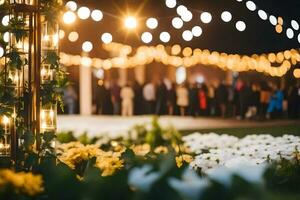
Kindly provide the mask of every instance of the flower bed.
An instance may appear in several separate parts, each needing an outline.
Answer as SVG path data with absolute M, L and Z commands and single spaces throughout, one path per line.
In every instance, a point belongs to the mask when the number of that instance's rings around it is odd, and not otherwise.
M 107 137 L 97 138 L 88 138 L 84 135 L 78 138 L 66 133 L 58 135 L 59 143 L 57 149 L 57 156 L 41 160 L 38 164 L 32 161 L 26 172 L 17 168 L 17 172 L 7 169 L 0 170 L 0 199 L 24 199 L 51 200 L 56 199 L 71 200 L 125 199 L 170 199 L 174 200 L 185 199 L 195 200 L 202 199 L 299 199 L 300 193 L 300 158 L 298 150 L 300 141 L 299 137 L 288 135 L 280 137 L 274 137 L 270 135 L 250 135 L 243 138 L 237 138 L 229 135 L 205 134 L 196 133 L 182 137 L 173 127 L 163 129 L 155 119 L 151 124 L 139 125 L 133 128 L 127 136 L 113 139 Z

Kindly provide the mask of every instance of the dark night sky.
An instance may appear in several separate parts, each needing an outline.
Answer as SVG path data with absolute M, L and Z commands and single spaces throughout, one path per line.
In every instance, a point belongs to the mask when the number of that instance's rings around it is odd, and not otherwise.
M 257 11 L 253 12 L 249 11 L 245 5 L 246 0 L 239 2 L 235 0 L 181 0 L 182 4 L 187 6 L 193 13 L 193 20 L 185 24 L 183 28 L 179 30 L 174 29 L 171 24 L 171 20 L 176 14 L 176 9 L 166 8 L 164 0 L 77 0 L 78 5 L 87 6 L 92 9 L 101 9 L 104 13 L 104 19 L 98 23 L 91 20 L 78 21 L 71 27 L 65 27 L 66 34 L 73 30 L 77 30 L 81 38 L 75 43 L 71 43 L 65 38 L 62 43 L 62 50 L 68 53 L 77 54 L 81 53 L 81 45 L 83 41 L 88 40 L 92 41 L 94 45 L 94 49 L 91 53 L 92 56 L 102 58 L 106 56 L 101 48 L 101 42 L 100 37 L 103 32 L 111 32 L 114 38 L 114 42 L 129 44 L 133 46 L 139 46 L 144 44 L 140 40 L 141 33 L 148 30 L 145 25 L 145 20 L 149 17 L 154 17 L 158 18 L 159 24 L 158 28 L 152 32 L 154 40 L 150 45 L 155 45 L 161 43 L 159 40 L 159 33 L 163 31 L 169 31 L 171 34 L 171 41 L 165 45 L 181 44 L 183 46 L 189 46 L 193 48 L 216 50 L 220 52 L 246 54 L 261 53 L 274 51 L 274 52 L 292 48 L 299 48 L 300 46 L 297 37 L 300 31 L 296 32 L 294 39 L 288 39 L 285 34 L 286 28 L 291 26 L 290 21 L 294 19 L 300 23 L 300 0 L 253 0 L 256 4 L 258 8 L 276 16 L 282 16 L 284 20 L 284 32 L 280 34 L 275 33 L 275 27 L 268 21 L 264 21 L 259 18 Z M 127 13 L 136 14 L 139 18 L 139 29 L 135 32 L 126 32 L 123 27 L 122 22 L 122 16 Z M 195 38 L 188 43 L 183 40 L 181 35 L 183 30 L 190 29 L 196 24 L 202 27 L 203 33 L 199 38 Z M 209 11 L 213 17 L 211 24 L 203 24 L 200 20 L 199 16 L 202 11 Z M 220 15 L 225 10 L 230 11 L 234 17 L 230 23 L 225 23 L 221 20 Z M 235 22 L 239 20 L 244 20 L 247 26 L 245 32 L 238 32 L 235 27 Z

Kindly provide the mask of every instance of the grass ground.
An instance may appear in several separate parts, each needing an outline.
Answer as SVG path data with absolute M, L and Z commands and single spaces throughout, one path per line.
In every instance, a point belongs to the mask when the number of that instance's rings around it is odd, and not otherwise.
M 294 124 L 292 125 L 276 125 L 270 126 L 256 127 L 252 127 L 232 128 L 225 128 L 209 129 L 191 130 L 185 131 L 181 131 L 184 135 L 195 132 L 206 133 L 213 132 L 219 134 L 224 134 L 233 135 L 239 137 L 243 137 L 250 134 L 270 134 L 274 136 L 281 136 L 285 134 L 297 135 L 300 136 L 300 125 L 298 124 Z

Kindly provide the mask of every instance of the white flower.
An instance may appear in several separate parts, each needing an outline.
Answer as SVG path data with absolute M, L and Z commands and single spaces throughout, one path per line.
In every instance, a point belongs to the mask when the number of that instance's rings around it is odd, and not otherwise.
M 150 191 L 152 185 L 159 179 L 161 175 L 159 172 L 156 172 L 148 173 L 154 168 L 150 165 L 145 165 L 140 168 L 134 168 L 129 172 L 128 181 L 129 185 L 138 190 L 145 192 L 149 192 L 149 189 Z
M 181 180 L 174 178 L 169 178 L 168 181 L 169 185 L 181 195 L 183 199 L 195 200 L 199 199 L 204 190 L 210 185 L 210 182 L 205 178 L 201 178 L 192 170 L 186 169 L 183 175 Z

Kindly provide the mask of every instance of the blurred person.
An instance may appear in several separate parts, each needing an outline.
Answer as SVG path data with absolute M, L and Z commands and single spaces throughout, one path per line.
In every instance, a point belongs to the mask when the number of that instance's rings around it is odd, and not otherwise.
M 269 119 L 272 117 L 279 117 L 279 115 L 281 115 L 283 107 L 283 97 L 284 99 L 283 93 L 276 84 L 273 84 L 272 87 L 272 95 L 268 106 L 266 118 Z
M 118 115 L 120 114 L 121 106 L 121 97 L 120 95 L 121 91 L 121 87 L 117 84 L 119 83 L 114 82 L 111 87 L 110 94 L 111 92 L 111 99 L 113 106 L 113 113 L 114 115 Z
M 246 117 L 246 113 L 247 113 L 249 106 L 250 108 L 251 102 L 252 90 L 249 83 L 245 83 L 247 84 L 244 84 L 239 93 L 240 101 L 240 118 L 243 119 Z
M 261 85 L 260 95 L 260 99 L 259 114 L 261 118 L 265 117 L 267 112 L 268 105 L 271 97 L 271 93 L 269 85 L 265 82 L 261 82 L 260 87 Z
M 208 104 L 208 109 L 209 115 L 214 116 L 216 113 L 216 102 L 215 93 L 215 89 L 213 85 L 209 85 L 207 90 Z
M 162 81 L 160 81 L 158 87 L 157 86 L 156 97 L 157 101 L 156 102 L 156 114 L 159 115 L 166 115 L 168 113 L 167 102 L 167 88 L 164 82 Z
M 291 86 L 289 91 L 288 98 L 288 114 L 289 118 L 290 118 L 294 119 L 299 118 L 300 106 L 300 83 L 297 84 L 292 86 Z
M 75 114 L 76 104 L 77 99 L 78 101 L 78 96 L 75 90 L 72 85 L 69 85 L 65 88 L 64 93 L 64 102 L 67 108 L 67 114 L 71 115 L 74 114 Z
M 200 111 L 200 115 L 205 116 L 208 114 L 207 110 L 208 110 L 207 93 L 207 88 L 205 84 L 202 84 L 199 90 L 198 95 L 198 106 Z
M 181 84 L 183 85 L 178 86 L 176 90 L 177 100 L 176 102 L 180 110 L 180 114 L 181 116 L 185 116 L 187 107 L 189 106 L 189 94 L 188 90 L 185 86 L 185 85 Z
M 230 85 L 225 86 L 227 87 L 228 95 L 227 106 L 226 104 L 227 110 L 226 114 L 228 117 L 232 117 L 234 113 L 234 86 Z
M 143 88 L 143 97 L 145 106 L 144 109 L 144 113 L 147 114 L 154 114 L 155 110 L 154 112 L 156 97 L 155 85 L 151 82 L 148 82 Z
M 190 84 L 189 90 L 188 95 L 189 93 L 189 113 L 190 115 L 195 117 L 198 116 L 199 106 L 199 105 L 198 88 L 196 84 Z
M 228 97 L 228 92 L 226 86 L 225 87 L 224 83 L 220 83 L 217 89 L 216 90 L 216 99 L 218 107 L 218 108 L 220 112 L 221 117 L 225 117 L 226 112 L 226 108 Z
M 136 115 L 140 115 L 144 113 L 143 98 L 143 87 L 136 81 L 134 81 L 134 87 L 133 85 L 134 95 L 135 93 L 134 98 L 134 114 Z
M 234 90 L 233 107 L 233 115 L 239 119 L 240 117 L 241 119 L 241 106 L 240 95 L 242 88 L 243 90 L 244 85 L 243 81 L 240 79 L 238 79 L 235 85 Z
M 259 88 L 257 84 L 252 84 L 251 93 L 249 104 L 248 110 L 246 114 L 246 118 L 249 119 L 254 119 L 257 115 L 259 105 L 260 101 L 260 93 Z
M 168 89 L 167 99 L 168 113 L 169 115 L 173 115 L 175 114 L 176 102 L 176 84 L 174 83 L 173 82 L 170 89 Z
M 120 94 L 122 101 L 122 116 L 132 116 L 133 114 L 134 104 L 133 100 L 135 95 L 133 89 L 128 85 L 130 84 L 126 84 L 126 86 L 121 89 L 121 93 Z

